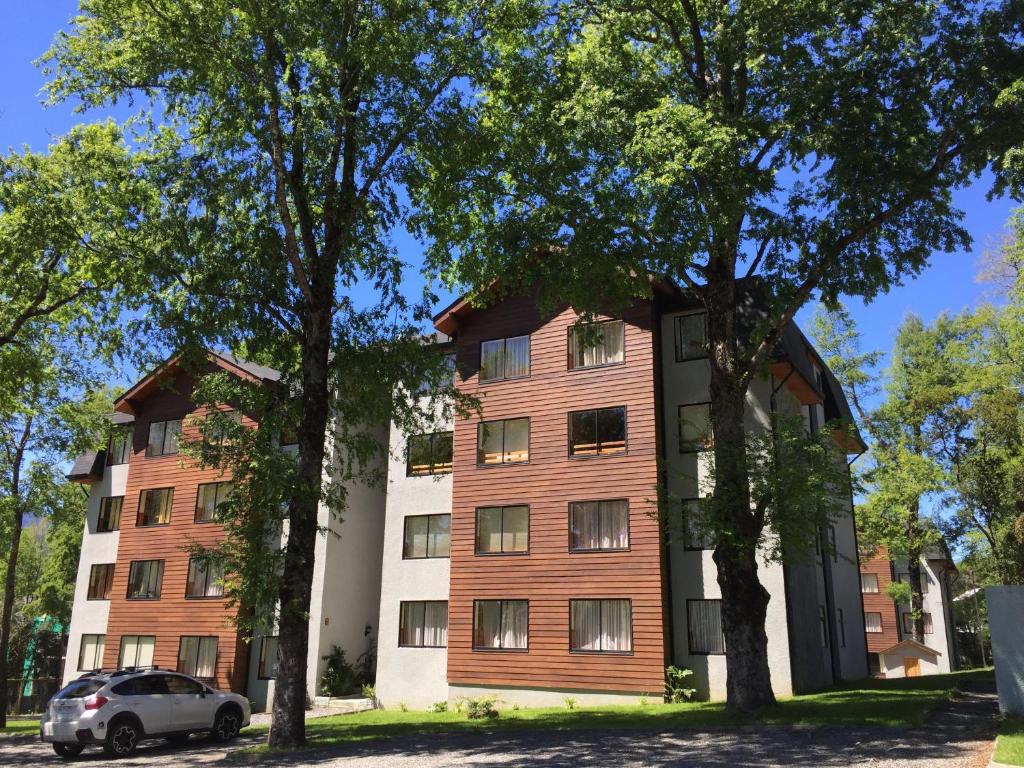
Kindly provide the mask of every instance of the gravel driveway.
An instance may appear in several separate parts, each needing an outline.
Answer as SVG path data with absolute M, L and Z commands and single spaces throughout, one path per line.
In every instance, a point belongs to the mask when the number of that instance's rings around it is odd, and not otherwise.
M 305 765 L 339 768 L 444 768 L 451 766 L 550 768 L 565 766 L 698 766 L 767 768 L 771 766 L 790 768 L 866 765 L 878 768 L 986 768 L 991 754 L 996 708 L 993 695 L 965 694 L 936 714 L 925 728 L 909 731 L 868 728 L 820 727 L 762 727 L 656 732 L 637 730 L 508 732 L 436 735 L 368 742 L 294 756 L 270 755 L 259 761 L 247 756 L 237 756 L 205 741 L 195 740 L 184 747 L 170 747 L 158 742 L 143 746 L 132 760 L 108 762 L 98 750 L 87 750 L 77 762 L 87 766 L 192 766 Z M 62 763 L 47 745 L 22 737 L 0 737 L 0 767 Z M 232 747 L 259 742 L 242 738 Z

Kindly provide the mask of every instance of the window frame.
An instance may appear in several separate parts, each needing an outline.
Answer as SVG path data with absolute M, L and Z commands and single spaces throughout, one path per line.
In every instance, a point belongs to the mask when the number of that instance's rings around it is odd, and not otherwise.
M 708 325 L 707 312 L 703 310 L 694 310 L 675 315 L 673 319 L 673 337 L 675 362 L 677 363 L 708 359 L 708 354 L 705 350 L 702 355 L 686 356 L 682 356 L 680 327 L 683 320 L 690 317 L 697 316 L 703 316 L 703 342 L 706 346 L 708 342 Z
M 569 411 L 567 417 L 567 457 L 571 460 L 600 458 L 614 456 L 628 455 L 629 449 L 628 408 L 625 404 L 620 406 L 612 406 L 588 408 Z M 601 451 L 602 442 L 598 433 L 598 422 L 600 411 L 616 411 L 621 409 L 623 416 L 623 446 L 621 450 L 609 451 Z M 594 412 L 595 426 L 595 452 L 591 454 L 581 454 L 573 453 L 573 415 Z
M 105 461 L 105 466 L 121 466 L 128 464 L 132 455 L 134 430 L 132 427 L 116 427 L 111 433 L 108 439 Z M 113 461 L 115 455 L 114 450 L 114 444 L 123 440 L 123 447 L 118 461 Z
M 83 633 L 80 637 L 77 671 L 81 672 L 102 669 L 102 661 L 105 653 L 106 637 L 106 633 Z M 94 666 L 83 666 L 86 638 L 102 638 L 102 641 L 97 641 L 96 646 L 98 653 L 98 659 L 94 654 L 94 662 L 100 662 Z
M 262 680 L 271 680 L 276 679 L 276 668 L 273 675 L 269 675 L 265 674 L 267 669 L 266 664 L 266 660 L 267 641 L 271 640 L 275 641 L 274 646 L 275 664 L 279 662 L 276 658 L 279 652 L 279 635 L 272 635 L 268 636 L 264 636 L 260 638 L 260 652 L 257 669 L 257 679 Z
M 90 567 L 90 571 L 86 601 L 97 601 L 110 600 L 112 591 L 113 581 L 116 563 L 93 563 Z M 106 572 L 105 585 L 102 591 L 102 596 L 93 596 L 94 574 L 97 573 L 97 569 L 102 569 Z
M 724 627 L 722 630 L 722 645 L 723 649 L 721 652 L 707 651 L 695 651 L 693 648 L 693 635 L 690 608 L 691 603 L 717 603 L 719 606 L 719 622 L 721 626 L 721 606 L 724 601 L 720 598 L 691 598 L 686 600 L 686 604 L 688 655 L 693 656 L 725 656 L 725 648 Z
M 156 635 L 130 635 L 122 635 L 119 639 L 119 646 L 117 666 L 119 669 L 147 667 L 153 665 L 138 665 L 138 659 L 139 641 L 143 639 L 152 639 L 153 655 L 155 659 L 156 641 Z M 128 665 L 124 663 L 124 657 L 125 641 L 130 638 L 135 638 L 135 663 Z
M 149 488 L 140 490 L 139 501 L 136 517 L 135 527 L 157 527 L 170 525 L 173 511 L 174 493 L 174 486 L 167 487 Z M 169 494 L 167 505 L 167 518 L 165 522 L 142 522 L 145 508 L 144 500 L 147 494 L 163 491 Z
M 223 480 L 219 481 L 200 483 L 197 486 L 193 523 L 197 525 L 215 523 L 215 518 L 217 507 L 225 500 L 221 496 L 223 486 L 227 485 L 231 486 L 225 495 L 225 499 L 234 489 L 234 480 Z M 202 496 L 202 489 L 210 486 L 214 486 L 214 500 L 213 511 L 209 519 L 199 519 L 200 507 L 200 500 Z
M 169 419 L 152 421 L 148 424 L 146 448 L 143 455 L 147 458 L 158 458 L 176 455 L 179 453 L 179 443 L 183 426 L 183 418 Z M 161 453 L 154 453 L 150 451 L 152 431 L 154 426 L 159 424 L 163 426 L 164 431 L 161 440 Z M 177 439 L 175 443 L 173 451 L 167 451 L 167 425 L 177 423 Z
M 223 564 L 210 557 L 193 556 L 189 558 L 187 571 L 184 597 L 188 600 L 195 600 L 224 599 L 223 586 L 224 571 Z M 204 561 L 207 563 L 204 584 L 203 594 L 189 594 L 189 584 L 193 582 L 192 576 L 193 564 Z M 212 565 L 216 562 L 220 569 L 221 590 L 220 594 L 212 595 L 207 593 L 212 581 L 211 577 L 214 575 Z
M 200 641 L 196 645 L 196 653 L 194 661 L 194 665 L 195 673 L 176 668 L 175 671 L 183 675 L 189 676 L 200 681 L 212 681 L 216 679 L 219 656 L 219 637 L 216 635 L 180 635 L 178 652 L 176 658 L 176 666 L 181 668 L 183 646 L 186 639 L 196 639 Z M 213 660 L 213 673 L 208 676 L 198 676 L 198 670 L 199 660 L 202 654 L 202 648 L 204 641 L 212 640 L 214 645 Z
M 885 630 L 883 616 L 882 612 L 878 611 L 864 611 L 864 618 L 865 634 L 883 634 Z M 879 618 L 877 631 L 869 628 L 869 623 L 867 617 L 871 615 L 877 615 Z
M 471 651 L 487 653 L 528 653 L 530 646 L 530 602 L 528 598 L 482 598 L 484 599 L 473 599 L 471 633 Z M 521 602 L 526 604 L 526 643 L 525 647 L 510 648 L 489 646 L 477 646 L 476 641 L 476 633 L 477 603 L 499 603 L 499 638 L 502 634 L 501 629 L 503 625 L 503 604 L 507 602 Z
M 684 517 L 682 529 L 683 537 L 683 550 L 686 552 L 696 552 L 713 551 L 716 545 L 704 546 L 693 546 L 689 523 L 688 505 L 695 503 L 699 504 L 701 497 L 689 497 L 680 499 L 680 502 L 683 507 Z
M 569 598 L 568 645 L 570 654 L 613 656 L 631 656 L 635 653 L 633 612 L 632 609 L 632 598 L 626 597 L 601 597 L 585 598 Z M 629 650 L 597 650 L 578 648 L 574 648 L 572 644 L 573 626 L 573 604 L 579 602 L 597 602 L 599 606 L 599 627 L 603 635 L 603 615 L 604 602 L 627 602 L 629 609 Z
M 630 504 L 628 498 L 614 498 L 612 499 L 592 499 L 574 500 L 568 502 L 568 542 L 567 551 L 574 554 L 604 552 L 629 552 L 631 548 L 631 523 Z M 574 506 L 584 504 L 602 503 L 624 502 L 626 507 L 626 547 L 621 547 L 573 548 L 573 528 Z M 599 528 L 599 539 L 600 537 L 600 526 Z
M 860 574 L 861 588 L 861 595 L 869 595 L 880 594 L 880 586 L 878 574 L 867 572 L 863 572 Z M 874 579 L 874 590 L 864 590 L 864 580 L 866 576 Z
M 500 467 L 504 466 L 528 464 L 530 461 L 532 445 L 532 422 L 530 416 L 517 416 L 490 420 L 482 420 L 477 423 L 476 458 L 476 467 L 481 468 Z M 488 424 L 502 423 L 502 457 L 509 453 L 505 448 L 506 425 L 508 421 L 526 421 L 527 427 L 527 447 L 526 452 L 527 456 L 524 460 L 494 462 L 488 463 L 481 462 L 481 453 L 480 444 L 481 430 Z
M 403 600 L 399 602 L 399 619 L 397 648 L 423 648 L 444 649 L 448 648 L 447 640 L 450 620 L 450 600 Z M 422 607 L 422 625 L 425 635 L 426 625 L 426 614 L 427 604 L 443 604 L 445 605 L 445 614 L 446 618 L 445 629 L 446 644 L 442 645 L 435 645 L 406 643 L 402 641 L 403 636 L 402 627 L 402 620 L 404 616 L 404 606 L 409 605 L 417 605 Z
M 478 345 L 479 360 L 478 375 L 478 384 L 483 385 L 497 382 L 521 380 L 530 378 L 532 371 L 532 334 L 520 334 L 513 336 L 499 337 L 481 340 Z M 527 374 L 516 376 L 509 376 L 505 373 L 507 369 L 507 351 L 508 341 L 523 338 L 527 339 Z M 483 379 L 483 365 L 484 361 L 483 348 L 484 344 L 494 343 L 499 341 L 503 342 L 502 349 L 502 358 L 503 372 L 501 377 Z
M 124 495 L 118 496 L 109 496 L 101 497 L 97 513 L 95 531 L 97 533 L 106 533 L 115 532 L 120 530 L 121 517 L 123 512 Z M 110 508 L 117 499 L 116 523 L 113 527 L 109 527 L 110 517 Z M 101 527 L 102 521 L 106 521 L 108 527 Z
M 590 365 L 574 365 L 575 351 L 575 335 L 580 326 L 573 324 L 567 328 L 567 371 L 573 371 L 590 370 L 626 364 L 626 344 L 625 323 L 623 319 L 609 319 L 596 321 L 585 325 L 593 326 L 613 324 L 617 324 L 621 327 L 622 337 L 622 360 Z
M 913 636 L 913 620 L 911 612 L 901 612 L 902 629 L 904 635 Z M 928 611 L 922 611 L 924 622 L 924 634 L 934 634 L 933 615 Z
M 714 440 L 713 433 L 707 436 L 707 441 L 700 447 L 690 447 L 690 444 L 684 444 L 683 439 L 683 428 L 682 409 L 697 406 L 707 406 L 709 426 L 710 426 L 712 414 L 712 403 L 709 401 L 700 401 L 698 402 L 680 404 L 677 408 L 677 433 L 679 451 L 680 455 L 697 454 L 712 450 L 714 449 Z
M 403 518 L 402 560 L 451 559 L 451 513 L 429 513 L 431 514 L 413 515 L 408 515 Z M 426 549 L 428 553 L 422 556 L 415 556 L 407 554 L 409 550 L 408 525 L 411 519 L 427 518 L 427 544 Z M 448 517 L 449 521 L 448 534 L 449 540 L 448 553 L 444 555 L 429 554 L 431 535 L 431 519 L 440 517 Z
M 443 430 L 435 432 L 410 435 L 406 442 L 406 477 L 414 477 L 431 476 L 449 474 L 453 471 L 454 459 L 454 430 Z M 425 472 L 414 472 L 412 466 L 412 458 L 411 443 L 413 438 L 429 438 L 430 469 Z M 452 444 L 452 462 L 447 468 L 437 469 L 435 445 L 438 436 L 448 435 Z
M 145 560 L 134 560 L 130 561 L 128 582 L 126 589 L 126 600 L 135 601 L 149 601 L 160 600 L 162 595 L 162 582 L 164 573 L 165 559 L 147 559 Z M 154 596 L 148 596 L 144 597 L 132 596 L 131 592 L 133 579 L 133 574 L 136 569 L 137 564 L 150 564 L 153 563 L 159 563 L 159 574 L 157 584 L 157 594 Z
M 474 556 L 520 556 L 529 555 L 530 549 L 531 508 L 529 504 L 507 504 L 503 505 L 497 505 L 476 507 L 474 513 Z M 502 549 L 498 551 L 480 551 L 479 546 L 479 519 L 481 510 L 492 510 L 501 509 L 501 531 Z M 518 509 L 525 508 L 527 517 L 526 540 L 526 549 L 504 551 L 505 530 L 504 525 L 504 514 L 507 509 Z

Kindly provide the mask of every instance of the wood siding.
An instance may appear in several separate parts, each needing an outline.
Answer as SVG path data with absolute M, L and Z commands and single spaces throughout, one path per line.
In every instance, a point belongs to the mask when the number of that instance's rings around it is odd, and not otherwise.
M 649 304 L 631 311 L 625 319 L 625 363 L 580 370 L 567 370 L 567 334 L 577 316 L 565 308 L 551 320 L 541 320 L 531 299 L 513 297 L 461 320 L 457 341 L 457 383 L 463 391 L 481 398 L 483 420 L 530 417 L 529 463 L 478 467 L 476 453 L 478 416 L 455 420 L 448 656 L 448 681 L 456 685 L 515 686 L 659 694 L 662 688 L 665 660 L 662 559 L 655 503 L 658 474 L 657 413 L 655 399 L 654 323 Z M 632 602 L 633 651 L 628 656 L 569 651 L 569 600 L 576 598 L 629 598 Z M 630 547 L 628 551 L 569 553 L 568 508 L 571 501 L 628 498 Z M 529 648 L 527 652 L 472 650 L 472 612 L 474 599 L 527 599 L 529 603 Z M 627 453 L 574 459 L 568 456 L 568 412 L 616 405 L 627 407 Z M 475 509 L 481 506 L 518 505 L 530 505 L 529 554 L 474 555 Z M 480 344 L 484 340 L 530 334 L 531 374 L 524 379 L 478 383 Z
M 221 526 L 211 523 L 193 523 L 199 483 L 229 479 L 215 469 L 201 469 L 180 455 L 146 457 L 146 447 L 150 422 L 184 418 L 190 414 L 202 415 L 189 398 L 194 380 L 182 372 L 173 378 L 171 386 L 157 392 L 138 405 L 120 530 L 120 539 L 114 576 L 103 668 L 116 667 L 122 635 L 155 635 L 154 665 L 167 669 L 176 669 L 181 636 L 216 636 L 218 640 L 214 686 L 243 692 L 246 686 L 248 647 L 230 622 L 232 613 L 222 598 L 185 598 L 189 561 L 188 544 L 212 545 L 223 537 Z M 163 581 L 159 600 L 126 600 L 131 561 L 164 559 Z M 175 488 L 169 524 L 140 527 L 135 525 L 142 490 L 171 487 Z M 196 427 L 183 426 L 183 437 L 197 436 Z M 242 423 L 253 423 L 246 416 Z
M 872 559 L 861 558 L 859 571 L 863 574 L 873 574 L 877 575 L 879 592 L 875 594 L 863 593 L 864 613 L 880 613 L 882 620 L 882 633 L 866 632 L 868 653 L 875 653 L 888 648 L 900 641 L 900 634 L 898 624 L 898 615 L 894 601 L 886 595 L 886 588 L 892 581 L 892 567 L 886 547 L 880 547 Z

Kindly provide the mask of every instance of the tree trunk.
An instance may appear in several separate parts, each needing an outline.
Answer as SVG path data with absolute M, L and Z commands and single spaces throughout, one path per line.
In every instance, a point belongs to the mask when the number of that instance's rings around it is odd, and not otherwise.
M 722 600 L 721 616 L 726 648 L 727 682 L 727 707 L 745 712 L 775 703 L 768 664 L 765 622 L 769 596 L 758 579 L 757 548 L 763 526 L 751 506 L 746 447 L 745 410 L 746 381 L 738 361 L 738 346 L 736 334 L 736 289 L 729 264 L 729 273 L 718 277 L 710 272 L 704 298 L 708 314 L 711 414 L 715 464 L 714 508 L 721 527 L 731 535 L 719 538 L 714 554 Z
M 305 713 L 309 616 L 323 466 L 325 437 L 329 413 L 328 357 L 331 337 L 331 314 L 329 302 L 317 302 L 317 306 L 309 310 L 304 329 L 305 335 L 302 353 L 302 413 L 298 430 L 297 490 L 289 502 L 289 527 L 279 599 L 279 664 L 275 684 L 269 745 L 275 747 L 296 747 L 305 743 Z
M 914 640 L 925 645 L 925 624 L 923 610 L 922 568 L 921 563 L 923 554 L 921 544 L 922 534 L 919 516 L 919 503 L 914 503 L 907 520 L 908 560 L 908 578 L 911 595 L 912 635 Z
M 10 488 L 10 493 L 13 504 L 13 525 L 8 559 L 5 577 L 2 616 L 0 616 L 0 728 L 6 727 L 8 700 L 8 660 L 16 585 L 17 564 L 23 527 L 23 513 L 21 499 L 20 476 L 25 453 L 32 427 L 32 417 L 28 417 L 14 455 Z

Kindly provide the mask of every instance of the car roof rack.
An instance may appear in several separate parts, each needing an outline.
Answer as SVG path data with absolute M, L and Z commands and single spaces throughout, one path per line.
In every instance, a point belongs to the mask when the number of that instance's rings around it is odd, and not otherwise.
M 121 668 L 110 673 L 110 677 L 118 677 L 130 674 L 134 674 L 142 672 L 152 671 L 156 671 L 160 670 L 160 667 L 156 665 L 147 665 L 143 666 L 132 666 Z

